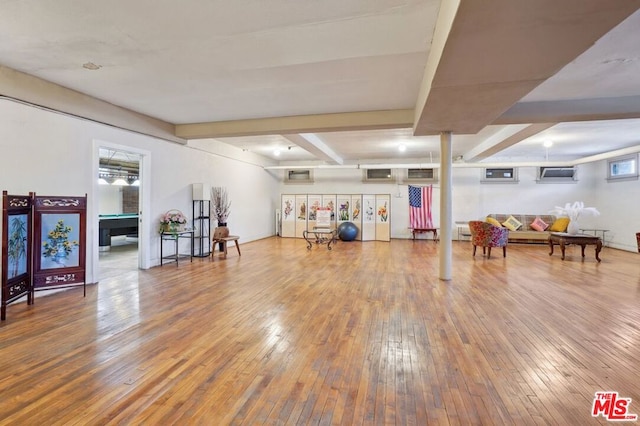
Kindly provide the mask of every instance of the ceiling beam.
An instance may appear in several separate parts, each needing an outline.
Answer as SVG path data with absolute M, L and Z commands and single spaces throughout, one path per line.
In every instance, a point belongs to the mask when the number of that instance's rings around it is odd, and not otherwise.
M 176 125 L 176 136 L 187 139 L 245 136 L 279 134 L 312 133 L 359 130 L 408 128 L 413 126 L 413 110 L 390 110 L 340 113 L 251 119 Z
M 414 131 L 415 136 L 437 134 L 443 131 L 451 131 L 458 134 L 475 134 L 487 125 L 492 124 L 512 106 L 541 83 L 552 76 L 591 46 L 606 33 L 640 8 L 639 0 L 585 0 L 580 2 L 549 0 L 528 1 L 496 0 L 489 2 L 466 0 L 443 0 L 416 108 Z
M 281 135 L 286 139 L 307 151 L 317 157 L 318 159 L 323 160 L 331 164 L 336 164 L 340 165 L 344 163 L 344 160 L 322 141 L 322 139 L 313 133 L 307 133 L 303 134 L 295 134 Z
M 84 119 L 118 128 L 135 132 L 186 145 L 186 140 L 175 137 L 175 125 L 115 105 L 107 102 L 10 68 L 0 65 L 0 96 L 30 105 Z
M 506 124 L 526 122 L 531 123 L 537 123 L 553 121 L 563 122 L 574 121 L 585 121 L 640 118 L 640 96 L 626 96 L 628 97 L 572 100 L 527 102 L 517 103 L 496 120 L 494 124 Z
M 463 159 L 468 162 L 473 161 L 479 161 L 490 157 L 505 149 L 506 149 L 532 136 L 550 128 L 558 123 L 539 123 L 541 124 L 509 126 L 496 133 L 463 155 Z

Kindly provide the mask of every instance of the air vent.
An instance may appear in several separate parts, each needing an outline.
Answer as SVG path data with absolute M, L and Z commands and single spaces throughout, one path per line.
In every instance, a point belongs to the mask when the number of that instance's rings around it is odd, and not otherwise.
M 289 169 L 285 171 L 285 178 L 284 182 L 292 184 L 299 184 L 312 183 L 314 182 L 313 177 L 313 171 L 310 169 Z

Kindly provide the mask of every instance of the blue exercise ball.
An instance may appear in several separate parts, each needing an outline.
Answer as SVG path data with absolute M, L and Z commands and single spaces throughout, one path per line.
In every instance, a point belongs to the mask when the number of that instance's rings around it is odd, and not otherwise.
M 356 237 L 358 233 L 358 229 L 354 223 L 350 222 L 342 222 L 338 227 L 338 237 L 343 241 L 353 241 Z

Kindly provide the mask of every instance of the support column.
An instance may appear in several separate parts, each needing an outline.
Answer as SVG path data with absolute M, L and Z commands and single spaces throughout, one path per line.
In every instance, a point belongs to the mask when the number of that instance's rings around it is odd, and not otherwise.
M 452 279 L 452 236 L 453 232 L 452 207 L 452 149 L 451 132 L 442 132 L 440 135 L 441 154 L 440 163 L 440 235 L 441 235 L 439 247 L 439 279 L 447 281 Z

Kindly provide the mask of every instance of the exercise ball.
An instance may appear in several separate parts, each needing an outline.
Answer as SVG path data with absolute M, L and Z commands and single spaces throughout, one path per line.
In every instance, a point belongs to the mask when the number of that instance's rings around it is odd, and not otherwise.
M 343 241 L 353 241 L 356 237 L 358 233 L 358 229 L 354 223 L 350 222 L 342 222 L 338 227 L 338 237 Z

